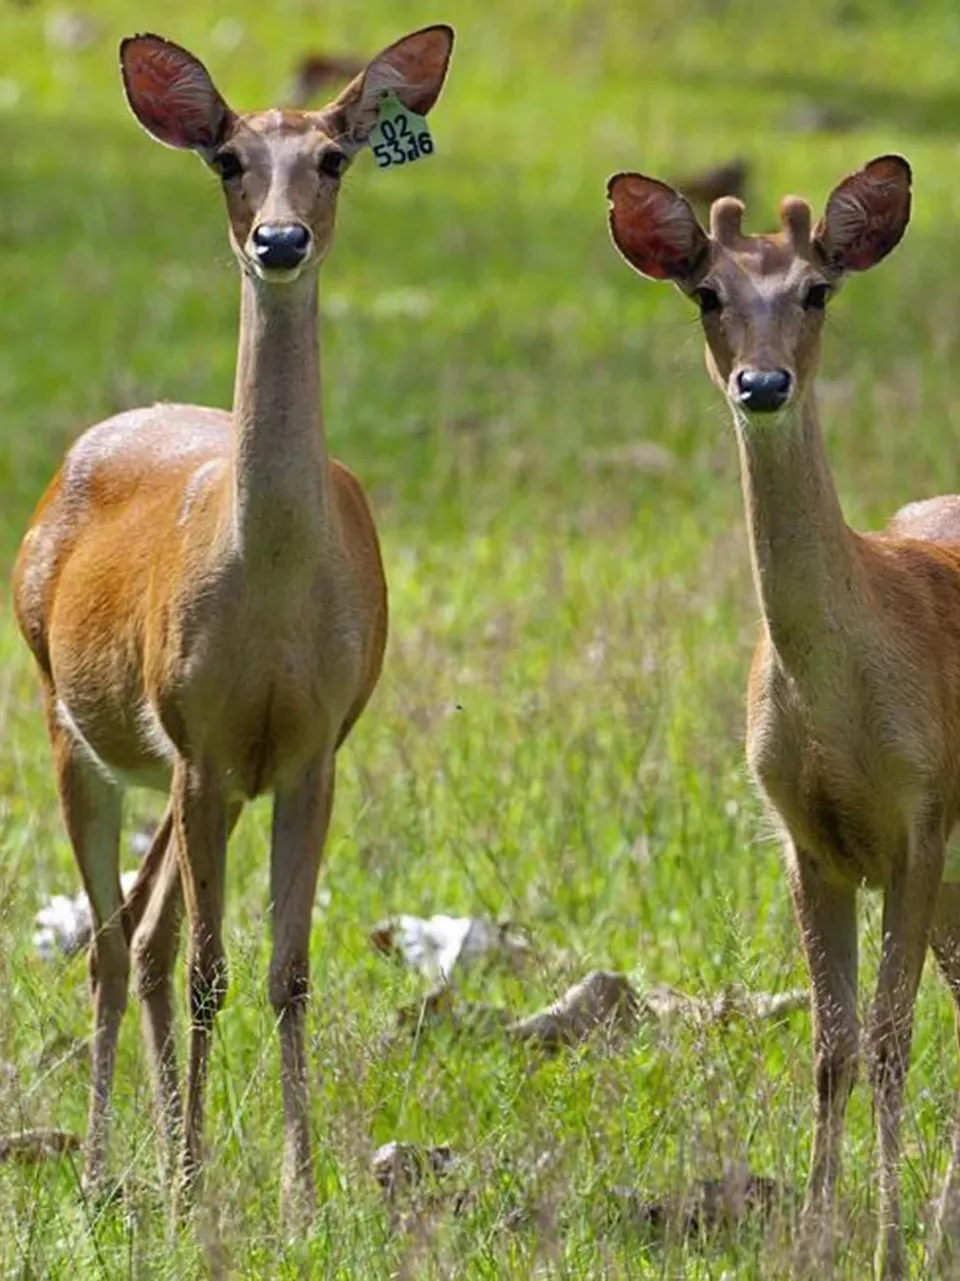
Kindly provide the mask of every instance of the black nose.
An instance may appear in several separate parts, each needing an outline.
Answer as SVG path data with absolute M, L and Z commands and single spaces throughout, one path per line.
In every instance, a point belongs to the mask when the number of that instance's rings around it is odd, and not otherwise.
M 762 371 L 748 368 L 739 372 L 736 378 L 737 397 L 742 406 L 752 412 L 772 412 L 781 408 L 789 397 L 792 379 L 790 373 L 786 370 Z
M 260 265 L 268 269 L 290 270 L 300 265 L 308 253 L 311 238 L 309 230 L 300 223 L 262 223 L 253 232 L 253 243 L 256 256 Z

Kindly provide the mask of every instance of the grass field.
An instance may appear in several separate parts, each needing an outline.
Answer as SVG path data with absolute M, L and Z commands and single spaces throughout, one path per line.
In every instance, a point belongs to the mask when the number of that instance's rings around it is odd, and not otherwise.
M 150 144 L 125 111 L 116 70 L 116 40 L 148 24 L 197 51 L 238 107 L 275 102 L 297 56 L 313 46 L 368 53 L 425 21 L 452 20 L 459 42 L 447 88 L 433 118 L 437 157 L 409 172 L 381 174 L 363 157 L 341 198 L 338 245 L 323 272 L 325 400 L 332 449 L 361 475 L 377 510 L 390 584 L 393 627 L 383 683 L 341 758 L 338 800 L 314 931 L 311 1065 L 320 1213 L 311 1236 L 285 1236 L 276 1218 L 281 1134 L 278 1055 L 266 993 L 268 808 L 251 806 L 231 846 L 226 936 L 232 976 L 210 1078 L 207 1192 L 194 1229 L 169 1228 L 135 1009 L 123 1028 L 112 1161 L 129 1194 L 112 1208 L 85 1203 L 73 1161 L 0 1168 L 0 1272 L 10 1276 L 773 1277 L 784 1274 L 808 1155 L 811 1051 L 805 1013 L 777 1025 L 667 1028 L 543 1061 L 504 1042 L 438 1030 L 393 1037 L 397 1008 L 423 994 L 424 983 L 373 952 L 368 930 L 391 912 L 505 914 L 531 934 L 537 957 L 520 975 L 498 967 L 464 979 L 463 996 L 528 1012 L 598 965 L 707 996 L 729 985 L 774 992 L 805 982 L 780 862 L 742 763 L 743 688 L 756 624 L 731 427 L 703 371 L 695 314 L 671 291 L 632 277 L 607 242 L 604 183 L 622 167 L 668 177 L 741 153 L 755 162 L 749 225 L 769 224 L 785 190 L 822 202 L 835 180 L 876 153 L 902 149 L 915 166 L 915 218 L 903 246 L 879 271 L 852 283 L 831 311 L 820 397 L 828 450 L 851 522 L 876 523 L 905 500 L 960 485 L 960 398 L 956 397 L 960 15 L 948 2 L 703 0 L 467 0 L 354 7 L 165 0 L 162 23 L 125 1 L 90 0 L 91 42 L 79 52 L 50 42 L 51 7 L 0 0 L 0 569 L 6 574 L 31 509 L 68 443 L 89 422 L 156 397 L 228 404 L 235 358 L 237 281 L 216 182 L 194 160 Z M 84 1129 L 89 1015 L 84 958 L 44 963 L 32 951 L 32 917 L 47 895 L 76 889 L 74 864 L 60 824 L 34 674 L 0 589 L 0 1123 Z M 923 980 L 905 1134 L 905 1193 L 909 1246 L 919 1260 L 928 1205 L 944 1163 L 958 1070 L 948 998 L 931 971 Z M 611 1215 L 611 1187 L 663 1193 L 728 1163 L 743 1162 L 786 1188 L 775 1217 L 703 1240 L 649 1240 Z M 459 1214 L 439 1194 L 388 1208 L 369 1170 L 374 1148 L 392 1139 L 451 1144 L 461 1159 L 456 1185 L 473 1190 Z M 861 1088 L 851 1104 L 837 1277 L 866 1276 L 873 1244 L 875 1155 L 869 1101 Z M 811 134 L 790 126 L 809 101 L 856 112 L 859 131 Z M 865 994 L 879 945 L 875 903 L 866 901 Z M 157 798 L 132 796 L 132 821 L 158 813 Z

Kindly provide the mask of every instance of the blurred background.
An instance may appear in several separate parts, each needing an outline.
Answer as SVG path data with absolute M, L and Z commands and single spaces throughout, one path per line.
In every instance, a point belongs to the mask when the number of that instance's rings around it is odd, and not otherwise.
M 916 0 L 462 0 L 344 5 L 308 0 L 166 0 L 164 6 L 0 0 L 0 990 L 10 993 L 0 1024 L 0 1055 L 17 1082 L 0 1088 L 0 1115 L 83 1128 L 86 1067 L 61 1047 L 83 1045 L 89 1018 L 82 959 L 43 961 L 31 946 L 34 914 L 50 893 L 73 893 L 77 879 L 61 828 L 33 673 L 9 614 L 8 569 L 33 507 L 69 443 L 91 421 L 160 398 L 228 406 L 235 362 L 238 284 L 217 182 L 195 158 L 154 145 L 126 111 L 116 63 L 120 36 L 151 28 L 196 52 L 232 106 L 323 105 L 377 49 L 428 21 L 451 21 L 458 37 L 448 83 L 431 119 L 436 155 L 421 165 L 382 173 L 363 155 L 344 183 L 336 244 L 321 278 L 326 425 L 332 450 L 360 475 L 377 513 L 391 588 L 392 634 L 382 686 L 346 750 L 314 950 L 319 995 L 313 1017 L 320 1179 L 331 1229 L 308 1246 L 315 1275 L 376 1275 L 383 1258 L 411 1268 L 426 1238 L 441 1267 L 523 1274 L 547 1257 L 572 1276 L 627 1275 L 637 1246 L 604 1240 L 584 1207 L 601 1183 L 662 1184 L 736 1158 L 800 1185 L 807 1157 L 809 1029 L 804 1015 L 773 1033 L 641 1040 L 631 1052 L 530 1070 L 500 1046 L 481 1053 L 451 1039 L 419 1052 L 378 1041 L 417 984 L 369 948 L 368 928 L 391 912 L 509 915 L 536 939 L 539 963 L 522 977 L 494 972 L 482 991 L 516 1010 L 549 998 L 592 965 L 710 993 L 732 983 L 773 990 L 805 981 L 778 856 L 742 765 L 743 691 L 757 616 L 743 533 L 735 444 L 723 404 L 704 374 L 696 312 L 672 290 L 633 276 L 608 243 L 604 190 L 610 173 L 633 168 L 680 184 L 702 203 L 730 188 L 746 198 L 748 229 L 771 229 L 783 193 L 804 194 L 819 210 L 834 183 L 875 154 L 902 150 L 914 165 L 914 216 L 903 246 L 874 273 L 850 282 L 829 313 L 819 397 L 828 451 L 850 522 L 875 525 L 908 499 L 960 488 L 959 293 L 960 7 Z M 254 806 L 232 851 L 227 933 L 234 974 L 209 1109 L 227 1273 L 303 1265 L 273 1233 L 278 1067 L 264 991 L 267 810 Z M 69 1172 L 0 1173 L 1 1254 L 32 1275 L 132 1258 L 182 1276 L 214 1257 L 194 1243 L 162 1260 L 145 1071 L 130 1018 L 119 1073 L 119 1157 L 151 1186 L 136 1228 L 113 1220 L 91 1237 Z M 493 1233 L 510 1206 L 502 1183 L 460 1222 L 397 1237 L 364 1179 L 371 1147 L 398 1135 L 453 1143 L 481 1168 L 525 1168 L 545 1146 L 560 1154 L 538 1208 L 547 1227 L 519 1245 Z M 947 1000 L 931 979 L 923 990 L 913 1086 L 907 1197 L 914 1241 L 944 1148 L 954 1080 Z M 854 1105 L 850 1168 L 851 1277 L 863 1275 L 870 1249 L 871 1117 L 864 1098 Z M 670 1275 L 778 1275 L 768 1238 L 760 1231 L 711 1255 L 683 1245 Z M 135 797 L 130 818 L 149 823 L 157 804 Z
M 197 162 L 149 143 L 126 111 L 115 66 L 120 35 L 154 25 L 206 59 L 227 99 L 243 108 L 334 97 L 349 69 L 406 29 L 440 17 L 457 25 L 459 45 L 442 105 L 434 115 L 437 161 L 383 176 L 366 160 L 354 167 L 341 205 L 338 248 L 324 275 L 329 432 L 383 501 L 430 521 L 438 503 L 461 519 L 486 520 L 506 499 L 552 497 L 560 519 L 585 502 L 584 452 L 650 437 L 688 458 L 706 445 L 700 403 L 714 403 L 697 372 L 688 314 L 666 292 L 630 279 L 606 243 L 603 189 L 608 173 L 625 166 L 684 181 L 737 161 L 733 175 L 749 197 L 749 225 L 768 226 L 786 189 L 820 202 L 837 177 L 878 151 L 907 150 L 916 174 L 916 208 L 908 251 L 837 310 L 838 336 L 827 344 L 830 375 L 842 384 L 865 361 L 876 371 L 920 324 L 947 341 L 951 309 L 931 280 L 946 283 L 958 95 L 954 84 L 960 20 L 951 5 L 874 0 L 755 5 L 745 1 L 519 4 L 385 5 L 168 3 L 159 11 L 116 2 L 64 9 L 39 0 L 3 0 L 0 58 L 0 125 L 6 158 L 2 205 L 2 410 L 3 546 L 8 553 L 56 457 L 83 424 L 123 406 L 165 397 L 227 404 L 234 360 L 236 284 L 216 182 Z M 887 428 L 882 465 L 941 454 L 951 424 L 942 419 L 930 442 Z M 608 468 L 597 484 L 633 509 L 654 492 L 640 471 Z M 869 385 L 834 417 L 856 418 Z M 925 410 L 912 386 L 909 421 Z

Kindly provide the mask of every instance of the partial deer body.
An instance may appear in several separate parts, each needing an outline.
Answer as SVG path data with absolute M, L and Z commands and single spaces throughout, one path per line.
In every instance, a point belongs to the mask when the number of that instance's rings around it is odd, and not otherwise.
M 812 982 L 815 1053 L 815 1131 L 804 1219 L 804 1252 L 822 1255 L 827 1250 L 844 1115 L 859 1056 L 856 895 L 861 886 L 877 887 L 884 895 L 882 955 L 877 993 L 868 1024 L 867 1047 L 879 1134 L 880 1174 L 878 1269 L 883 1277 L 902 1277 L 908 1270 L 900 1225 L 899 1134 L 916 994 L 928 943 L 960 1003 L 960 885 L 943 882 L 946 847 L 960 815 L 960 497 L 943 497 L 905 507 L 882 534 L 857 534 L 844 520 L 824 453 L 814 393 L 824 311 L 846 273 L 870 268 L 898 244 L 910 216 L 910 171 L 905 161 L 888 155 L 850 176 L 835 189 L 815 230 L 805 201 L 787 197 L 781 207 L 783 231 L 771 236 L 744 236 L 741 203 L 727 198 L 714 204 L 708 236 L 681 195 L 663 184 L 636 174 L 616 175 L 609 184 L 612 237 L 630 264 L 649 277 L 672 280 L 701 307 L 709 372 L 733 411 L 755 583 L 764 618 L 749 683 L 747 750 L 752 769 L 784 833 L 788 875 Z M 939 1211 L 939 1253 L 949 1258 L 960 1236 L 960 1127 Z
M 330 243 L 340 176 L 369 134 L 387 88 L 422 115 L 440 93 L 452 44 L 450 28 L 433 26 L 386 49 L 325 111 L 235 114 L 226 105 L 199 61 L 155 35 L 123 41 L 121 62 L 128 102 L 144 127 L 166 144 L 197 151 L 221 176 L 242 280 L 239 354 L 232 412 L 166 403 L 120 415 L 92 428 L 75 444 L 42 501 L 22 545 L 13 580 L 17 618 L 39 665 L 64 817 L 96 919 L 91 965 L 95 1027 L 86 1178 L 96 1188 L 104 1179 L 112 1073 L 132 949 L 162 1124 L 169 1143 L 180 1147 L 183 1182 L 189 1185 L 200 1169 L 204 1086 L 213 1020 L 225 997 L 227 974 L 221 936 L 227 839 L 246 799 L 274 794 L 270 881 L 274 938 L 268 990 L 280 1031 L 285 1130 L 284 1189 L 308 1205 L 313 1200 L 304 1051 L 311 911 L 333 795 L 335 752 L 361 713 L 379 677 L 386 636 L 386 592 L 375 526 L 357 480 L 327 454 L 322 418 L 317 333 L 318 266 Z M 122 792 L 129 783 L 170 790 L 170 803 L 127 904 L 120 897 L 118 861 Z M 171 976 L 183 906 L 188 919 L 191 1028 L 186 1100 L 181 1110 L 172 1032 Z

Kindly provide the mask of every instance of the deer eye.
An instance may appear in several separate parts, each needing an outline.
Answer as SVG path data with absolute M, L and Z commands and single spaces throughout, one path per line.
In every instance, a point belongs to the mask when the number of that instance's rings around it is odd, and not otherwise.
M 238 157 L 234 152 L 227 150 L 221 150 L 211 159 L 211 164 L 222 180 L 226 182 L 240 177 L 243 172 L 243 166 Z
M 318 170 L 323 176 L 339 180 L 348 164 L 348 159 L 345 153 L 339 150 L 332 149 L 324 152 L 318 162 Z
M 699 306 L 702 314 L 716 313 L 722 310 L 722 302 L 718 293 L 714 289 L 707 287 L 701 287 L 694 291 L 693 295 Z
M 822 282 L 809 287 L 802 301 L 802 305 L 805 310 L 823 310 L 830 294 L 830 287 Z

